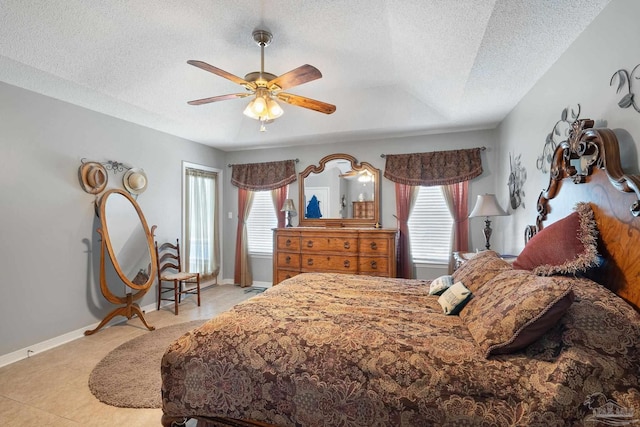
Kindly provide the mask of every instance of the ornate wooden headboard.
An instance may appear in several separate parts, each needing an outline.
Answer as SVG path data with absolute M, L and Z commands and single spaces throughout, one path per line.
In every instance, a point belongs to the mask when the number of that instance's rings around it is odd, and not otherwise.
M 609 288 L 640 311 L 640 175 L 625 174 L 621 166 L 619 145 L 615 133 L 609 128 L 592 129 L 594 121 L 586 119 L 577 121 L 573 124 L 569 139 L 556 148 L 552 162 L 548 188 L 540 193 L 537 205 L 538 214 L 535 226 L 529 226 L 525 234 L 525 240 L 543 228 L 545 223 L 550 224 L 570 214 L 577 202 L 589 202 L 593 209 L 599 232 L 598 250 L 603 259 L 602 265 L 589 272 L 589 277 Z

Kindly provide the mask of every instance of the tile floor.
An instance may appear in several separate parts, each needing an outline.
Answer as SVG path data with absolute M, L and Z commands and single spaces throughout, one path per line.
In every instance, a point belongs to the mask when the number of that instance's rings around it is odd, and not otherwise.
M 91 336 L 87 336 L 4 367 L 0 368 L 0 426 L 38 427 L 42 426 L 53 427 L 133 426 L 137 427 L 160 426 L 161 409 L 133 409 L 113 407 L 102 403 L 93 396 L 88 387 L 88 378 L 94 366 L 110 351 L 122 343 L 147 332 L 139 320 L 135 318 L 126 322 L 106 328 Z M 197 307 L 194 297 L 190 297 L 180 303 L 180 316 L 173 315 L 172 306 L 145 314 L 148 322 L 157 328 L 194 320 L 211 318 L 241 301 L 256 295 L 256 292 L 245 293 L 245 289 L 232 285 L 214 285 L 201 290 L 201 306 Z

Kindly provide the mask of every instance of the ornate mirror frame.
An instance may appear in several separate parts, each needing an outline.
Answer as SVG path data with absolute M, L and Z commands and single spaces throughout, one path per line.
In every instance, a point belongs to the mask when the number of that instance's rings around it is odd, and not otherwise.
M 342 153 L 334 153 L 326 156 L 322 158 L 317 166 L 311 165 L 299 174 L 299 226 L 326 227 L 371 227 L 380 222 L 380 171 L 367 162 L 358 163 L 355 157 Z M 350 162 L 351 170 L 357 173 L 366 171 L 371 175 L 374 186 L 372 193 L 374 204 L 374 211 L 373 218 L 322 218 L 318 219 L 306 218 L 306 208 L 305 179 L 312 173 L 318 174 L 324 171 L 327 164 L 334 160 L 346 160 Z

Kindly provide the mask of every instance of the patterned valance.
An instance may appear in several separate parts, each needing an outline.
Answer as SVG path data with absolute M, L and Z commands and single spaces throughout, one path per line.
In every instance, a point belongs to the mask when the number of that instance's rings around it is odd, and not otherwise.
M 236 164 L 232 166 L 232 174 L 231 183 L 237 187 L 253 191 L 260 191 L 276 189 L 296 181 L 295 160 L 280 161 L 248 164 Z
M 480 175 L 483 171 L 480 153 L 483 148 L 467 149 L 393 155 L 386 155 L 386 163 L 384 176 L 390 180 L 401 184 L 417 186 L 425 186 L 446 185 L 469 180 Z

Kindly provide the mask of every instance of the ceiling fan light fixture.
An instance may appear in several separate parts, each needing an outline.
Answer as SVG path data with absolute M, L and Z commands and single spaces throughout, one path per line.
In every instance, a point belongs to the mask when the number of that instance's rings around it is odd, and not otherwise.
M 270 96 L 266 98 L 267 112 L 268 110 L 269 119 L 274 119 L 278 118 L 283 115 L 283 110 L 279 104 L 273 99 Z

